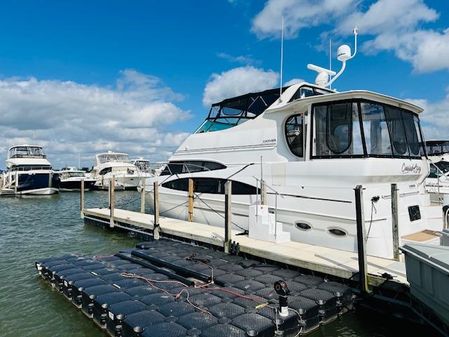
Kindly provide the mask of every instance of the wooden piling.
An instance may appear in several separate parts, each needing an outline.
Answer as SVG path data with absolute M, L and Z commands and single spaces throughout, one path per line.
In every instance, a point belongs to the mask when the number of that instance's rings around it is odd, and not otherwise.
M 153 230 L 153 236 L 155 240 L 159 240 L 160 236 L 160 232 L 159 215 L 160 211 L 159 206 L 159 195 L 158 188 L 159 186 L 157 181 L 156 180 L 153 184 L 154 198 L 154 209 Z
M 80 214 L 81 218 L 84 218 L 84 203 L 85 193 L 84 178 L 82 178 L 80 184 Z
M 194 196 L 194 186 L 193 179 L 189 179 L 188 182 L 188 221 L 191 222 L 193 221 L 193 214 Z
M 363 195 L 363 185 L 357 185 L 355 189 L 355 196 L 356 216 L 357 238 L 358 259 L 359 275 L 359 281 L 360 289 L 363 294 L 369 293 L 367 269 L 366 241 L 365 222 L 364 216 Z
M 19 175 L 17 170 L 15 173 L 14 191 L 16 195 L 18 191 L 18 177 Z
M 114 226 L 114 219 L 115 199 L 115 176 L 113 175 L 109 182 L 109 188 L 110 212 L 110 227 L 113 228 Z
M 145 179 L 141 180 L 142 184 L 141 185 L 141 189 L 140 194 L 141 192 L 141 198 L 140 211 L 141 213 L 145 213 Z
M 224 252 L 228 254 L 229 254 L 230 250 L 231 241 L 232 225 L 232 214 L 231 205 L 232 199 L 231 201 L 232 193 L 232 181 L 228 180 L 225 184 L 225 229 L 224 248 Z
M 391 184 L 391 201 L 392 223 L 392 228 L 393 250 L 393 258 L 398 261 L 399 261 L 400 252 L 399 249 L 399 231 L 398 226 L 399 222 L 398 215 L 398 191 L 397 184 Z

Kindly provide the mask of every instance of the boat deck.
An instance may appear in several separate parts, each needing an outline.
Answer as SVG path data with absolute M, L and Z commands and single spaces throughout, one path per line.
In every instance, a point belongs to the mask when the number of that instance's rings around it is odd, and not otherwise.
M 275 243 L 253 239 L 243 235 L 237 235 L 238 231 L 232 231 L 232 240 L 239 244 L 240 252 L 282 263 L 346 279 L 352 278 L 358 271 L 358 257 L 356 252 L 350 252 L 302 243 L 297 242 Z M 167 235 L 223 247 L 224 239 L 224 228 L 164 217 L 160 217 L 160 231 L 162 236 Z M 382 258 L 368 256 L 367 263 L 370 284 L 377 285 L 385 280 L 381 275 L 386 273 L 392 276 L 395 281 L 404 284 L 408 284 L 406 277 L 405 263 Z M 114 222 L 115 226 L 126 230 L 140 232 L 148 235 L 153 229 L 153 215 L 119 209 L 114 209 Z M 106 208 L 90 208 L 83 211 L 85 219 L 100 223 L 110 224 L 110 210 Z

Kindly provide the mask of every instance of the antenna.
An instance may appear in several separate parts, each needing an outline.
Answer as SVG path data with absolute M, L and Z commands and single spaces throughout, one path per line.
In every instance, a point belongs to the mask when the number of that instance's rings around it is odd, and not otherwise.
M 280 57 L 280 95 L 279 99 L 280 103 L 282 101 L 281 96 L 282 96 L 283 78 L 283 62 L 284 36 L 284 18 L 282 15 L 281 20 L 281 38 Z
M 332 70 L 332 39 L 329 39 L 329 70 L 333 71 Z M 331 85 L 329 85 L 329 88 L 331 88 Z
M 337 53 L 337 59 L 342 62 L 342 66 L 339 72 L 335 73 L 334 71 L 310 64 L 306 65 L 308 69 L 316 71 L 318 74 L 316 78 L 315 82 L 318 86 L 327 87 L 331 87 L 332 83 L 336 81 L 345 70 L 347 61 L 355 57 L 357 52 L 357 43 L 358 29 L 356 26 L 353 31 L 354 37 L 354 54 L 351 54 L 351 48 L 347 45 L 342 45 L 338 48 Z

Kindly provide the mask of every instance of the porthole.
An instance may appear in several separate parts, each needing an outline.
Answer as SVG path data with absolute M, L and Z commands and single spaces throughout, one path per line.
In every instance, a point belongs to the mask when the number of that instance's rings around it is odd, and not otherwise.
M 347 234 L 344 230 L 336 228 L 332 228 L 328 230 L 328 232 L 336 236 L 346 236 Z
M 311 229 L 311 226 L 309 224 L 301 222 L 295 222 L 295 224 L 296 228 L 302 230 L 306 231 Z

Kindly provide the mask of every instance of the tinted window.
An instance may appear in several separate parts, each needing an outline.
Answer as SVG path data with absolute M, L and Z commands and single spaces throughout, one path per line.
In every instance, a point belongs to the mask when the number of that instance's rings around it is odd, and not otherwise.
M 287 143 L 292 153 L 299 157 L 303 157 L 303 141 L 304 137 L 303 132 L 303 115 L 295 115 L 288 118 L 286 122 L 285 129 Z
M 183 162 L 171 162 L 167 164 L 163 170 L 160 175 L 170 175 L 186 173 L 191 173 L 204 171 L 208 171 L 222 169 L 226 168 L 226 166 L 219 163 L 214 162 L 202 161 L 187 161 Z
M 224 194 L 225 179 L 205 178 L 192 178 L 194 183 L 194 192 L 200 193 L 217 194 Z M 244 195 L 257 194 L 258 190 L 253 186 L 240 182 L 232 181 L 232 195 Z M 174 180 L 162 184 L 162 186 L 168 188 L 176 190 L 188 191 L 188 182 L 189 178 L 182 178 Z
M 360 126 L 360 119 L 356 103 L 339 103 L 334 104 L 315 106 L 313 111 L 314 133 L 314 140 L 313 155 L 322 157 L 337 156 L 364 155 L 362 137 Z

